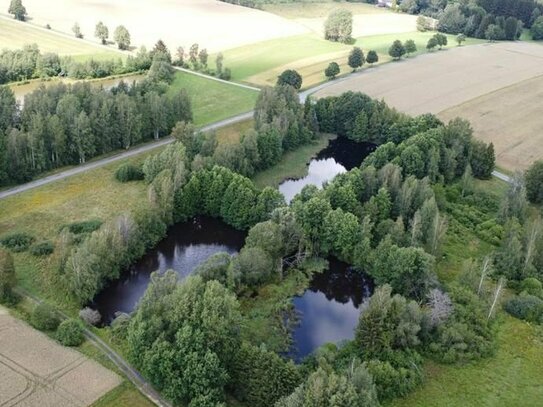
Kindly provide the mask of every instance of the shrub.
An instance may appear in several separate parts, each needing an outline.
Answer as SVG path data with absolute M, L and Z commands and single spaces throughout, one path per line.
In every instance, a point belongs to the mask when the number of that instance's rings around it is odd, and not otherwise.
M 141 168 L 130 164 L 125 163 L 118 167 L 115 173 L 115 177 L 118 181 L 123 183 L 133 181 L 143 180 L 144 176 L 143 172 Z
M 297 71 L 289 69 L 282 72 L 277 81 L 277 85 L 289 85 L 293 87 L 298 90 L 300 89 L 303 81 L 302 77 Z
M 31 315 L 30 321 L 32 326 L 40 330 L 45 331 L 54 331 L 59 325 L 60 321 L 52 307 L 44 303 L 39 303 L 34 309 Z
M 6 250 L 0 248 L 0 303 L 9 304 L 14 304 L 17 300 L 17 296 L 13 290 L 16 284 L 16 279 L 15 268 L 13 260 L 11 253 Z
M 541 282 L 536 278 L 530 277 L 532 278 L 527 278 L 522 281 L 520 286 L 521 290 L 522 291 L 527 293 L 527 294 L 539 297 L 543 297 L 543 286 Z
M 99 312 L 88 307 L 83 308 L 85 309 L 80 310 L 79 315 L 82 320 L 88 324 L 92 325 L 96 326 L 95 325 L 99 324 L 101 320 L 101 316 Z
M 28 249 L 35 239 L 34 237 L 28 234 L 24 233 L 14 233 L 12 234 L 6 235 L 0 239 L 0 243 L 5 247 L 10 249 L 15 252 L 22 252 Z
M 53 243 L 49 241 L 44 241 L 35 244 L 31 247 L 30 252 L 32 255 L 37 256 L 45 256 L 49 255 L 53 253 L 55 247 Z
M 505 305 L 505 309 L 508 313 L 517 318 L 531 322 L 541 323 L 543 320 L 543 300 L 535 296 L 528 294 L 521 294 L 520 296 L 516 296 L 509 300 Z
M 75 319 L 69 319 L 62 322 L 58 327 L 56 334 L 56 338 L 62 345 L 67 346 L 78 346 L 82 344 L 84 340 L 83 329 L 80 322 Z
M 95 231 L 100 228 L 103 222 L 100 220 L 90 220 L 88 221 L 76 222 L 69 224 L 65 227 L 70 232 L 74 234 L 80 234 L 91 233 Z

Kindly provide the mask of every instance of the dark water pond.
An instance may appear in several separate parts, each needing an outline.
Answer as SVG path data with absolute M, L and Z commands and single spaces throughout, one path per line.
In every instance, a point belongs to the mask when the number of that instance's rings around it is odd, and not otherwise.
M 329 270 L 319 274 L 315 274 L 308 289 L 302 296 L 294 298 L 293 302 L 296 311 L 299 315 L 299 323 L 293 332 L 293 346 L 290 355 L 295 361 L 299 361 L 314 351 L 319 347 L 329 342 L 336 343 L 346 340 L 353 339 L 360 312 L 360 305 L 373 293 L 373 282 L 362 273 L 358 272 L 348 265 L 334 258 L 329 258 Z
M 153 249 L 149 251 L 137 262 L 133 265 L 117 280 L 113 282 L 96 296 L 93 305 L 101 313 L 104 323 L 111 322 L 117 311 L 128 312 L 133 311 L 137 303 L 144 293 L 150 281 L 151 272 L 158 271 L 163 272 L 170 269 L 176 271 L 182 279 L 187 276 L 201 263 L 214 254 L 220 252 L 236 253 L 242 248 L 245 238 L 245 232 L 239 231 L 214 218 L 198 217 L 189 222 L 176 224 L 169 229 L 167 236 Z
M 356 143 L 344 137 L 339 137 L 330 141 L 327 147 L 319 152 L 316 157 L 309 162 L 308 169 L 308 173 L 305 177 L 298 179 L 290 179 L 283 182 L 279 185 L 280 192 L 284 195 L 287 202 L 289 202 L 302 190 L 304 186 L 313 184 L 320 188 L 326 182 L 331 180 L 337 175 L 345 172 L 359 166 L 368 155 L 375 150 L 376 145 L 369 143 Z

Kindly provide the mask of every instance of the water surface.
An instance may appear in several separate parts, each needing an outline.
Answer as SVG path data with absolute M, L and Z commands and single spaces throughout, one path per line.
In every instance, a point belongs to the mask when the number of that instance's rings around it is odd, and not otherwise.
M 353 339 L 360 313 L 360 305 L 373 293 L 373 282 L 365 275 L 355 270 L 347 264 L 330 257 L 328 270 L 322 273 L 314 275 L 309 287 L 303 295 L 294 298 L 293 303 L 296 311 L 299 315 L 299 324 L 292 333 L 293 345 L 290 354 L 294 360 L 299 361 L 326 343 L 338 343 L 345 340 Z
M 174 225 L 168 231 L 167 235 L 154 249 L 150 250 L 138 261 L 122 274 L 120 278 L 112 282 L 95 297 L 93 306 L 100 312 L 104 323 L 109 323 L 114 318 L 116 311 L 129 312 L 133 311 L 137 303 L 144 293 L 150 281 L 150 274 L 155 271 L 164 272 L 170 269 L 176 271 L 181 278 L 187 277 L 200 264 L 214 254 L 221 252 L 226 252 L 232 254 L 239 252 L 244 243 L 245 232 L 239 231 L 214 218 L 204 217 L 196 217 L 191 221 Z
M 283 182 L 279 185 L 279 191 L 284 195 L 287 202 L 289 202 L 307 185 L 315 185 L 320 188 L 324 185 L 324 183 L 331 180 L 338 175 L 359 166 L 368 155 L 375 150 L 376 145 L 369 143 L 360 143 L 354 142 L 344 137 L 339 137 L 330 141 L 328 146 L 319 152 L 315 158 L 311 160 L 308 166 L 308 172 L 305 177 L 298 179 L 290 179 Z

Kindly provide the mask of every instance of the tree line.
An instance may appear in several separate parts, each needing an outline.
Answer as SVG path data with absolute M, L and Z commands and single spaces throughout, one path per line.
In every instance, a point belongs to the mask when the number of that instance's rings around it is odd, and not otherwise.
M 184 90 L 170 96 L 165 93 L 166 87 L 163 82 L 173 80 L 173 72 L 167 63 L 156 56 L 146 80 L 129 85 L 123 82 L 109 90 L 92 86 L 88 83 L 78 83 L 71 85 L 57 84 L 46 87 L 42 86 L 25 97 L 24 106 L 19 107 L 11 90 L 7 87 L 0 87 L 1 96 L 0 117 L 0 186 L 24 182 L 46 171 L 64 166 L 83 163 L 96 156 L 122 148 L 126 149 L 145 140 L 154 139 L 169 134 L 176 122 L 193 120 L 190 99 Z

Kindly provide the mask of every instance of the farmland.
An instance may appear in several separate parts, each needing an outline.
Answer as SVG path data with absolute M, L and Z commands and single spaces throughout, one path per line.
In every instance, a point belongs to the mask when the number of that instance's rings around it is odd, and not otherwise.
M 19 321 L 8 314 L 5 309 L 0 307 L 0 374 L 2 378 L 0 385 L 0 401 L 1 405 L 18 406 L 46 405 L 65 406 L 88 406 L 105 394 L 120 384 L 120 379 L 117 375 L 77 352 L 61 346 L 43 334 L 31 328 L 23 322 Z
M 477 137 L 495 144 L 498 165 L 510 170 L 526 168 L 531 162 L 542 157 L 543 153 L 540 149 L 539 129 L 541 121 L 540 115 L 534 114 L 532 109 L 536 109 L 541 98 L 541 84 L 543 47 L 534 43 L 501 43 L 455 48 L 422 56 L 408 62 L 391 63 L 372 71 L 367 71 L 317 92 L 317 97 L 340 94 L 348 90 L 361 91 L 375 98 L 381 98 L 401 111 L 415 115 L 429 112 L 434 113 L 447 120 L 457 116 L 464 117 L 472 122 Z

